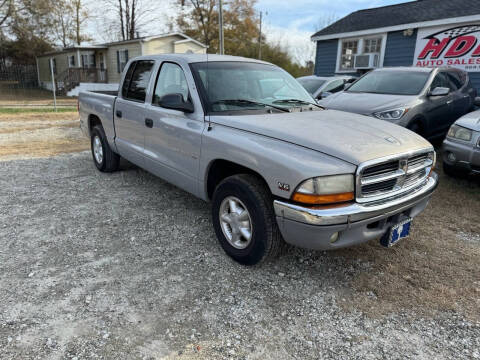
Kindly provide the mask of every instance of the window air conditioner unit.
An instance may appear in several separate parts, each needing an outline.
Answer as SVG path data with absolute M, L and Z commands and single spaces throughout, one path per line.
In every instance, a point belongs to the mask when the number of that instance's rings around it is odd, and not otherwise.
M 369 54 L 355 55 L 354 62 L 354 68 L 357 69 L 368 69 L 377 68 L 379 65 L 379 54 L 377 53 L 371 53 L 373 54 Z

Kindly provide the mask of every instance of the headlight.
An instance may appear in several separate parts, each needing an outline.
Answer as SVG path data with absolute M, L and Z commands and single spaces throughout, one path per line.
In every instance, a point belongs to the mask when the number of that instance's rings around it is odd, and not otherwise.
M 407 111 L 408 113 L 408 109 L 404 108 L 398 108 L 400 109 L 395 109 L 374 113 L 373 115 L 378 118 L 384 120 L 397 120 L 401 118 Z
M 473 132 L 469 129 L 453 124 L 450 128 L 447 135 L 449 137 L 454 138 L 465 141 L 471 141 Z
M 309 179 L 301 183 L 297 188 L 292 197 L 294 201 L 307 204 L 312 204 L 316 205 L 321 204 L 329 204 L 350 201 L 354 199 L 354 177 L 351 173 L 344 175 L 339 175 L 319 177 Z

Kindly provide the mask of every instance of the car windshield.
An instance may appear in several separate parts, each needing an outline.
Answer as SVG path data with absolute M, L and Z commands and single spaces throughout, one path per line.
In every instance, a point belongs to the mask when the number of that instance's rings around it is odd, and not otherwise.
M 416 95 L 420 93 L 424 87 L 429 77 L 430 73 L 426 72 L 410 71 L 372 71 L 361 78 L 351 85 L 346 92 L 358 92 L 382 94 L 405 95 Z
M 201 62 L 191 64 L 195 79 L 208 108 L 208 112 L 217 112 L 251 110 L 262 110 L 267 109 L 281 111 L 293 107 L 297 107 L 315 103 L 315 101 L 307 91 L 289 74 L 276 66 L 251 62 Z
M 301 78 L 296 80 L 298 80 L 298 81 L 309 93 L 313 95 L 324 83 L 325 85 L 326 80 L 317 79 L 311 78 Z

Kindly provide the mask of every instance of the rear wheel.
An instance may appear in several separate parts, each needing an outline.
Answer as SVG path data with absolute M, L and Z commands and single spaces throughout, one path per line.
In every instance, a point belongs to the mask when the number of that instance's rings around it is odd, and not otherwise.
M 105 172 L 112 172 L 118 170 L 120 158 L 120 156 L 114 152 L 110 147 L 106 138 L 105 133 L 102 127 L 98 125 L 93 127 L 91 134 L 91 148 L 93 160 L 98 170 Z
M 242 174 L 229 177 L 222 181 L 217 187 L 213 195 L 212 214 L 212 219 L 217 238 L 225 252 L 236 261 L 245 265 L 253 265 L 274 257 L 280 253 L 284 242 L 280 234 L 273 210 L 273 200 L 271 194 L 266 186 L 258 177 L 247 174 Z

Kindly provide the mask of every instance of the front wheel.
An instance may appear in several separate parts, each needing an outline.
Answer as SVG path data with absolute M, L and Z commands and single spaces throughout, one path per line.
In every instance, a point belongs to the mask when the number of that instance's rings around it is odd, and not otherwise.
M 106 138 L 105 133 L 102 127 L 97 125 L 92 128 L 91 134 L 91 148 L 93 160 L 97 169 L 103 172 L 112 172 L 117 170 L 119 166 L 120 156 L 114 152 L 110 147 Z
M 273 210 L 273 199 L 268 189 L 258 177 L 247 174 L 241 174 L 226 178 L 218 185 L 213 196 L 212 213 L 212 220 L 216 235 L 222 247 L 227 254 L 239 263 L 246 265 L 254 265 L 279 254 L 283 244 L 283 240 L 280 234 Z

